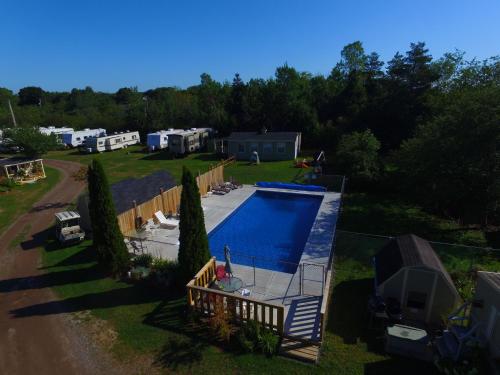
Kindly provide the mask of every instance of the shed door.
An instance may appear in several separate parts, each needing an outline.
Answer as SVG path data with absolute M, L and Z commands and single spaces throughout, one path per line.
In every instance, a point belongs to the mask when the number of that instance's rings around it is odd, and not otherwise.
M 427 321 L 427 312 L 431 305 L 431 300 L 434 283 L 435 275 L 433 272 L 422 270 L 409 269 L 407 273 L 406 287 L 403 292 L 405 293 L 403 301 L 403 310 L 408 318 L 423 321 Z

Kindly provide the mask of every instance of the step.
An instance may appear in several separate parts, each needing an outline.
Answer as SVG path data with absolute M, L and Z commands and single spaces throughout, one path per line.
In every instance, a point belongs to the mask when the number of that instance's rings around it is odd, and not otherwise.
M 319 360 L 320 348 L 319 346 L 313 345 L 307 343 L 295 341 L 290 339 L 284 338 L 280 347 L 280 354 L 287 357 L 302 361 L 311 363 L 315 363 Z

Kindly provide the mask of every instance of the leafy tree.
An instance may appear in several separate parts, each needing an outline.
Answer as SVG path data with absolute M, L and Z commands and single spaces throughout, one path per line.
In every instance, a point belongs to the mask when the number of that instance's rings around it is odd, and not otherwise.
M 107 178 L 101 163 L 98 160 L 94 159 L 88 168 L 89 210 L 92 225 L 93 243 L 95 249 L 97 253 L 99 262 L 110 271 L 113 275 L 119 275 L 126 271 L 129 265 L 129 255 L 125 244 L 124 239 L 118 224 L 117 217 L 111 192 Z
M 498 214 L 498 205 L 500 201 L 500 161 L 498 149 L 500 142 L 500 105 L 497 99 L 500 94 L 500 88 L 487 85 L 475 88 L 457 89 L 443 100 L 439 101 L 440 114 L 419 128 L 414 138 L 405 141 L 396 155 L 396 163 L 401 173 L 405 191 L 427 207 L 448 216 L 456 218 L 463 222 L 488 224 L 493 217 Z
M 19 100 L 19 105 L 41 105 L 44 92 L 40 87 L 34 87 L 30 86 L 30 87 L 21 88 L 18 94 Z
M 340 172 L 346 174 L 352 181 L 361 183 L 374 180 L 378 177 L 380 170 L 380 165 L 378 153 L 380 147 L 380 143 L 369 129 L 363 132 L 354 132 L 350 134 L 342 136 L 335 155 L 336 165 Z
M 186 282 L 190 279 L 207 263 L 211 256 L 208 245 L 208 239 L 205 226 L 199 191 L 195 178 L 187 168 L 183 166 L 182 185 L 182 190 L 180 208 L 180 219 L 179 228 L 180 232 L 179 239 L 180 243 L 178 255 L 181 277 Z
M 27 127 L 23 128 L 13 128 L 6 131 L 6 137 L 11 139 L 12 145 L 20 147 L 23 151 L 22 151 L 26 156 L 31 158 L 35 157 L 39 157 L 49 151 L 54 150 L 59 147 L 57 138 L 54 134 L 48 135 L 42 134 L 37 128 L 31 127 Z

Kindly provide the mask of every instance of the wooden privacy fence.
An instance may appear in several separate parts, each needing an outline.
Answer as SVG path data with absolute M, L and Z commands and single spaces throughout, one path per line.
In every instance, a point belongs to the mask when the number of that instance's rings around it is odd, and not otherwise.
M 134 203 L 134 207 L 122 213 L 117 216 L 119 226 L 123 234 L 128 234 L 136 229 L 138 217 L 143 222 L 153 218 L 155 212 L 160 211 L 174 214 L 178 212 L 182 190 L 182 186 L 176 186 L 166 191 L 160 190 L 158 195 L 148 201 L 138 205 Z M 205 196 L 211 187 L 224 183 L 224 164 L 222 163 L 212 168 L 205 173 L 199 174 L 196 178 L 197 183 L 201 196 Z
M 270 329 L 283 336 L 284 324 L 284 306 L 280 304 L 265 302 L 248 297 L 244 297 L 240 295 L 209 288 L 210 284 L 216 279 L 216 258 L 212 257 L 209 261 L 186 286 L 187 290 L 188 306 L 201 314 L 209 317 L 214 315 L 216 308 L 222 304 L 224 313 L 234 321 L 240 324 L 252 320 L 265 327 Z

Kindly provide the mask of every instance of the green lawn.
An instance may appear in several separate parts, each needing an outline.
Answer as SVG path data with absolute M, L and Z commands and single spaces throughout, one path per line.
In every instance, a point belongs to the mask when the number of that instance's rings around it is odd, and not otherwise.
M 186 166 L 196 173 L 200 171 L 202 173 L 208 170 L 209 166 L 217 163 L 221 159 L 210 153 L 198 153 L 190 154 L 182 158 L 174 159 L 166 152 L 160 152 L 148 154 L 141 151 L 143 147 L 133 146 L 126 149 L 96 154 L 82 154 L 75 150 L 55 151 L 47 154 L 46 158 L 60 159 L 79 162 L 85 165 L 89 164 L 93 158 L 99 159 L 103 164 L 111 183 L 130 177 L 142 177 L 158 170 L 167 170 L 179 183 L 182 173 L 182 165 Z M 291 182 L 300 178 L 304 171 L 293 167 L 293 161 L 271 162 L 263 162 L 258 165 L 251 165 L 247 162 L 239 161 L 227 167 L 225 172 L 226 178 L 232 177 L 242 183 L 254 183 L 259 180 Z
M 15 186 L 9 191 L 4 193 L 0 193 L 0 233 L 18 217 L 32 208 L 33 204 L 39 200 L 45 193 L 52 189 L 60 179 L 60 173 L 58 170 L 45 166 L 46 178 L 35 183 Z
M 390 235 L 413 232 L 431 240 L 484 245 L 486 241 L 482 232 L 460 227 L 454 223 L 434 217 L 409 204 L 399 202 L 393 198 L 364 194 L 349 194 L 345 198 L 337 239 L 335 270 L 326 336 L 320 363 L 316 366 L 307 365 L 279 357 L 268 359 L 261 355 L 238 353 L 234 348 L 215 345 L 206 331 L 195 328 L 186 319 L 186 305 L 183 290 L 160 290 L 140 285 L 129 284 L 105 277 L 96 265 L 93 252 L 88 241 L 76 246 L 60 249 L 51 242 L 44 248 L 43 261 L 49 283 L 64 300 L 63 311 L 73 312 L 90 311 L 95 317 L 106 320 L 118 336 L 111 350 L 121 359 L 132 361 L 142 355 L 151 355 L 165 372 L 192 373 L 223 371 L 227 373 L 251 373 L 301 374 L 318 373 L 347 375 L 362 374 L 435 374 L 433 366 L 406 359 L 393 358 L 384 354 L 379 332 L 370 331 L 367 327 L 366 303 L 372 288 L 371 256 L 388 240 L 382 238 L 353 234 L 345 231 Z M 140 176 L 159 169 L 166 169 L 179 179 L 182 164 L 202 171 L 216 161 L 209 154 L 195 154 L 179 160 L 164 159 L 162 154 L 145 155 L 136 152 L 119 151 L 99 155 L 113 181 L 132 175 Z M 226 178 L 231 176 L 246 184 L 259 180 L 293 181 L 301 170 L 294 169 L 291 162 L 262 163 L 258 167 L 239 162 L 226 169 Z M 436 245 L 436 249 L 451 272 L 466 273 L 474 266 L 486 269 L 499 268 L 500 262 L 496 255 L 467 248 Z M 52 157 L 88 162 L 93 156 L 74 154 L 70 151 L 51 153 Z M 61 311 L 49 304 L 36 307 L 34 311 Z M 28 314 L 34 309 L 21 309 L 20 314 Z

